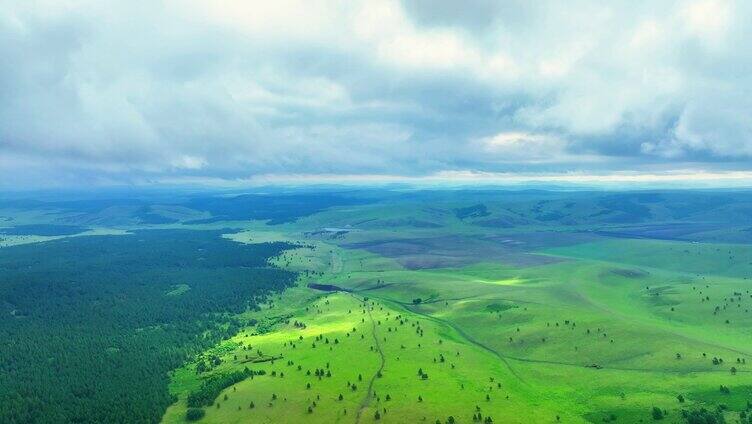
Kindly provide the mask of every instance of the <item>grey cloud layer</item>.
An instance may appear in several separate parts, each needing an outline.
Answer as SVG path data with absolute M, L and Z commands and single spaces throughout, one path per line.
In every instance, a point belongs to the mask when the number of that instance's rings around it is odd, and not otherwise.
M 752 59 L 749 3 L 717 0 L 670 2 L 475 2 L 474 7 L 449 1 L 361 2 L 312 1 L 242 2 L 169 1 L 163 2 L 13 1 L 0 9 L 0 170 L 6 183 L 57 181 L 120 181 L 167 176 L 236 178 L 262 174 L 377 174 L 422 175 L 455 170 L 543 172 L 578 170 L 670 169 L 690 164 L 708 169 L 749 169 L 752 157 Z

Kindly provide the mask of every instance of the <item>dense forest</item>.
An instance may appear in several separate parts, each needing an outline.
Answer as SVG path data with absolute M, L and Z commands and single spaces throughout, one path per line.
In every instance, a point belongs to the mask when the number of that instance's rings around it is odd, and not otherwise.
M 168 392 L 168 371 L 177 367 L 189 356 L 234 333 L 241 324 L 230 314 L 255 307 L 255 302 L 270 292 L 280 290 L 293 283 L 295 274 L 270 266 L 268 259 L 291 247 L 285 243 L 244 245 L 221 238 L 222 231 L 146 230 L 123 236 L 78 237 L 0 249 L 0 336 L 5 342 L 0 345 L 0 423 L 79 423 L 158 422 L 165 408 L 173 401 Z
M 27 235 L 50 236 L 62 236 L 78 234 L 88 230 L 89 229 L 80 226 L 45 224 L 33 224 L 31 225 L 19 225 L 12 227 L 4 228 L 0 228 L 0 234 L 7 235 Z

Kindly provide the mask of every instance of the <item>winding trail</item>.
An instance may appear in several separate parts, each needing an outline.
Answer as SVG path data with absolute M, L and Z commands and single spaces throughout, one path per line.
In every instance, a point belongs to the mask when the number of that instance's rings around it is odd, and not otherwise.
M 492 348 L 478 341 L 473 338 L 458 326 L 448 321 L 417 311 L 413 307 L 418 306 L 411 303 L 402 302 L 393 300 L 387 298 L 372 296 L 386 302 L 398 304 L 411 313 L 422 317 L 426 319 L 446 326 L 452 329 L 471 344 L 496 356 L 507 368 L 513 376 L 521 382 L 525 383 L 524 379 L 512 366 L 507 359 L 514 359 L 501 354 Z M 472 298 L 473 296 L 462 298 L 463 299 Z M 375 336 L 375 329 L 374 331 L 374 338 Z M 452 299 L 444 299 L 448 300 Z
M 452 301 L 473 300 L 481 300 L 485 298 L 485 295 L 473 295 L 469 296 L 450 298 L 439 298 L 428 300 L 424 300 L 417 304 L 411 302 L 407 302 L 395 300 L 388 300 L 392 302 L 399 304 L 403 306 L 417 306 L 421 305 L 434 304 L 442 302 Z M 505 301 L 508 302 L 524 304 L 541 305 L 545 304 L 538 302 L 515 299 L 495 297 L 494 296 L 493 300 Z
M 460 327 L 449 321 L 415 310 L 413 304 L 384 298 L 378 298 L 383 301 L 392 302 L 401 305 L 410 312 L 431 321 L 447 326 L 455 331 L 469 343 L 486 351 L 497 357 L 521 383 L 525 383 L 525 379 L 517 372 L 510 362 L 511 361 L 526 363 L 540 364 L 573 367 L 582 369 L 587 368 L 587 364 L 560 361 L 536 359 L 504 355 L 491 347 L 476 340 L 468 334 Z M 676 370 L 659 368 L 622 367 L 618 366 L 600 365 L 598 369 L 593 368 L 594 373 L 599 370 L 621 371 L 661 373 L 678 375 L 696 373 L 720 373 L 727 374 L 730 372 L 726 369 L 714 369 L 710 370 L 701 368 Z M 737 373 L 752 373 L 752 370 L 737 370 Z
M 330 272 L 333 274 L 337 274 L 341 273 L 344 265 L 343 261 L 339 254 L 332 250 L 330 257 Z
M 356 424 L 360 422 L 363 410 L 370 404 L 373 397 L 373 386 L 378 375 L 382 373 L 385 365 L 386 359 L 377 336 L 376 327 L 376 323 L 372 316 L 370 307 L 366 304 L 366 308 L 372 327 L 372 336 L 380 357 L 380 365 L 376 373 L 370 378 L 366 393 L 359 406 L 356 416 Z M 357 296 L 351 295 L 356 299 L 360 301 L 365 301 L 355 297 Z
M 509 362 L 507 357 L 490 347 L 478 341 L 473 338 L 458 326 L 448 321 L 423 313 L 417 311 L 407 306 L 405 308 L 412 313 L 434 322 L 444 325 L 452 329 L 471 344 L 496 356 L 507 368 L 513 376 L 523 383 L 525 383 L 525 381 L 522 377 L 512 366 Z
M 583 369 L 587 368 L 586 364 L 562 361 L 535 359 L 505 355 L 490 346 L 475 339 L 458 325 L 450 321 L 417 310 L 419 305 L 380 296 L 374 296 L 371 292 L 370 296 L 380 301 L 400 306 L 407 311 L 418 316 L 452 329 L 470 344 L 475 346 L 497 357 L 509 371 L 511 375 L 524 385 L 528 384 L 521 374 L 515 369 L 512 362 L 561 366 Z M 361 401 L 357 411 L 355 423 L 360 424 L 363 412 L 371 403 L 374 396 L 373 387 L 379 374 L 383 372 L 386 360 L 385 355 L 378 339 L 376 325 L 370 307 L 366 308 L 372 327 L 372 336 L 381 361 L 379 367 L 369 381 L 366 393 Z M 612 366 L 605 364 L 600 364 L 598 368 L 592 368 L 593 373 L 599 370 L 612 371 L 645 372 L 672 374 L 715 373 L 729 373 L 724 369 L 713 370 L 703 369 L 686 369 L 678 370 L 644 367 Z M 451 298 L 440 298 L 428 300 L 420 303 L 430 304 L 448 301 L 460 301 L 478 298 L 483 296 L 466 296 Z M 332 254 L 332 271 L 335 272 L 335 261 L 339 262 L 336 271 L 342 271 L 342 259 Z M 373 291 L 390 286 L 391 284 L 356 290 L 356 292 Z M 497 299 L 500 300 L 531 304 L 541 304 L 536 302 L 513 299 Z M 347 293 L 360 302 L 365 302 L 352 292 Z M 725 347 L 723 348 L 746 355 L 748 353 Z M 747 370 L 740 370 L 736 372 L 747 374 L 752 372 Z

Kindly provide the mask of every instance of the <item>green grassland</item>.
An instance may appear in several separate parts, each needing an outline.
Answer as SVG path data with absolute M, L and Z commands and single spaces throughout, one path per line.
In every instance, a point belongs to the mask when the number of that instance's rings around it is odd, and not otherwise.
M 311 205 L 312 195 L 273 198 L 281 212 L 262 204 L 267 195 L 241 199 L 227 206 L 213 197 L 207 205 L 189 200 L 181 205 L 126 206 L 115 204 L 81 214 L 62 208 L 57 213 L 28 212 L 17 221 L 23 225 L 69 223 L 106 231 L 130 232 L 141 228 L 217 230 L 232 242 L 250 244 L 283 241 L 299 246 L 273 257 L 270 264 L 297 273 L 296 286 L 259 300 L 257 308 L 225 315 L 238 329 L 170 373 L 170 394 L 176 400 L 163 415 L 162 422 L 241 423 L 471 423 L 620 423 L 748 423 L 752 389 L 752 257 L 751 196 L 747 193 L 667 192 L 663 193 L 513 192 L 448 190 L 440 191 L 351 192 Z M 197 295 L 201 274 L 167 285 L 163 291 L 169 301 Z M 9 235 L 5 244 L 38 242 L 71 236 Z M 687 415 L 705 409 L 702 419 Z
M 228 361 L 211 372 L 219 373 L 245 363 L 245 355 L 263 354 L 281 358 L 273 362 L 249 365 L 254 369 L 264 370 L 267 374 L 237 383 L 223 392 L 214 406 L 206 409 L 205 422 L 301 422 L 308 419 L 317 422 L 374 422 L 377 410 L 384 422 L 418 422 L 428 419 L 473 416 L 476 404 L 483 413 L 506 422 L 513 422 L 535 410 L 525 393 L 525 389 L 506 367 L 485 350 L 468 344 L 449 326 L 391 307 L 388 303 L 343 293 L 315 297 L 297 316 L 305 325 L 305 329 L 283 321 L 270 333 L 252 335 L 241 333 L 226 343 L 235 347 L 224 354 Z M 183 387 L 196 378 L 190 365 L 176 375 L 175 384 Z M 179 403 L 168 410 L 164 422 L 183 422 L 183 409 Z M 324 370 L 324 376 L 316 377 L 316 369 Z M 417 374 L 420 369 L 427 377 Z M 463 411 L 457 405 L 466 405 Z
M 292 270 L 305 271 L 297 288 L 289 290 L 253 316 L 263 323 L 263 317 L 285 317 L 262 334 L 251 326 L 230 340 L 221 365 L 207 373 L 196 374 L 194 362 L 175 373 L 172 392 L 182 399 L 168 410 L 164 422 L 185 422 L 186 395 L 210 375 L 247 367 L 267 373 L 227 387 L 208 408 L 202 422 L 446 422 L 451 415 L 458 422 L 472 422 L 476 412 L 497 422 L 653 422 L 652 407 L 665 411 L 662 422 L 685 422 L 680 411 L 704 408 L 715 411 L 721 404 L 727 419 L 736 420 L 752 398 L 752 371 L 745 361 L 752 359 L 751 298 L 746 278 L 750 251 L 746 245 L 694 244 L 690 242 L 618 239 L 543 248 L 536 253 L 558 259 L 554 262 L 522 267 L 498 261 L 481 261 L 461 267 L 407 269 L 395 258 L 345 246 L 362 241 L 388 239 L 407 240 L 426 236 L 425 228 L 354 231 L 335 239 L 307 234 L 301 228 L 312 224 L 303 222 L 281 229 L 286 240 L 298 238 L 315 247 L 285 252 L 275 263 Z M 257 349 L 281 359 L 249 365 L 242 356 Z M 238 241 L 267 240 L 275 234 L 249 231 L 231 237 Z M 305 287 L 312 282 L 338 286 L 342 291 L 327 293 Z M 306 376 L 306 370 L 325 369 L 328 362 L 333 377 Z M 430 229 L 431 236 L 463 232 L 459 224 L 446 229 Z M 366 384 L 380 366 L 383 353 L 384 368 L 369 392 Z M 416 370 L 422 369 L 430 378 L 420 379 Z M 304 330 L 293 325 L 295 320 L 307 324 Z M 479 237 L 472 229 L 462 235 Z M 358 385 L 353 392 L 347 382 Z M 420 325 L 420 336 L 412 325 Z M 395 325 L 398 316 L 405 324 Z

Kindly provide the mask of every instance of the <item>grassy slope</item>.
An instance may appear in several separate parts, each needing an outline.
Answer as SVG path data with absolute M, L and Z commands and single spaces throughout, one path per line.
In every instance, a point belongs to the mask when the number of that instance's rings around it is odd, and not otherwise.
M 208 407 L 205 422 L 300 422 L 305 419 L 317 422 L 356 422 L 373 422 L 377 409 L 385 422 L 420 422 L 425 418 L 431 421 L 453 415 L 464 421 L 475 413 L 475 405 L 480 406 L 483 413 L 503 422 L 527 422 L 531 411 L 539 411 L 525 394 L 528 389 L 501 363 L 488 351 L 467 343 L 451 327 L 393 307 L 389 303 L 371 300 L 365 303 L 358 297 L 342 293 L 319 297 L 296 316 L 308 326 L 301 330 L 289 324 L 282 325 L 272 333 L 253 336 L 240 334 L 231 341 L 249 345 L 266 353 L 285 356 L 283 360 L 251 367 L 266 370 L 268 375 L 240 382 L 219 396 L 218 407 Z M 177 403 L 165 416 L 164 422 L 182 422 L 182 403 Z M 177 374 L 175 389 L 185 389 L 191 383 L 181 383 L 180 378 L 188 381 L 196 379 L 188 369 Z M 305 373 L 316 368 L 330 370 L 333 376 L 319 379 Z M 381 365 L 380 350 L 385 357 L 381 377 L 375 376 Z M 246 353 L 237 349 L 227 353 L 227 358 Z M 416 374 L 420 368 L 430 377 L 425 381 Z M 317 405 L 310 415 L 306 410 L 315 401 Z M 348 389 L 348 381 L 357 385 L 357 390 Z M 229 359 L 228 368 L 240 365 Z M 533 415 L 540 421 L 549 417 Z M 325 341 L 316 341 L 316 336 L 323 336 Z M 271 400 L 271 393 L 277 394 L 277 400 Z M 277 371 L 277 378 L 270 375 L 272 370 Z M 257 407 L 249 409 L 252 400 Z M 367 389 L 372 378 L 372 390 Z M 228 400 L 224 401 L 224 393 L 228 393 Z M 441 362 L 440 355 L 444 355 L 445 362 Z M 303 370 L 296 370 L 299 363 Z M 345 398 L 339 401 L 339 393 Z
M 457 269 L 405 270 L 394 260 L 359 250 L 340 249 L 341 240 L 315 241 L 319 249 L 288 254 L 279 261 L 292 269 L 315 269 L 325 274 L 304 280 L 339 285 L 376 302 L 373 317 L 384 322 L 375 329 L 381 338 L 387 316 L 401 315 L 422 323 L 425 343 L 418 350 L 414 332 L 387 333 L 383 348 L 386 360 L 383 377 L 374 381 L 375 396 L 362 411 L 361 422 L 372 422 L 375 406 L 388 409 L 381 422 L 432 422 L 452 414 L 462 422 L 469 422 L 476 404 L 497 422 L 554 422 L 557 414 L 566 422 L 601 421 L 613 413 L 622 422 L 651 421 L 650 408 L 657 406 L 671 413 L 664 422 L 678 422 L 680 407 L 726 405 L 739 411 L 750 397 L 751 370 L 735 359 L 752 359 L 752 339 L 746 330 L 750 323 L 748 283 L 750 249 L 743 245 L 711 245 L 680 242 L 623 239 L 543 249 L 542 253 L 567 258 L 564 262 L 532 268 L 516 268 L 495 263 L 481 263 Z M 256 377 L 227 390 L 229 400 L 207 410 L 206 422 L 270 422 L 306 420 L 312 422 L 356 422 L 357 412 L 366 395 L 360 383 L 355 399 L 345 383 L 355 380 L 354 368 L 366 379 L 381 362 L 373 350 L 372 332 L 355 298 L 343 293 L 330 295 L 326 306 L 321 293 L 301 287 L 284 294 L 266 314 L 288 314 L 310 326 L 303 331 L 284 324 L 267 335 L 247 336 L 253 329 L 246 330 L 235 340 L 284 354 L 285 358 L 312 370 L 330 361 L 334 377 L 313 382 L 311 391 L 304 388 L 310 379 L 290 367 L 284 378 Z M 478 228 L 467 229 L 450 217 L 440 217 L 447 226 L 441 230 L 406 228 L 353 232 L 344 242 L 453 233 L 478 234 Z M 358 211 L 323 212 L 292 225 L 247 237 L 260 241 L 283 234 L 300 237 L 303 229 L 346 225 Z M 349 339 L 330 350 L 310 347 L 310 340 L 317 335 L 340 338 L 353 324 L 366 339 Z M 198 378 L 188 369 L 176 372 L 174 391 L 182 397 Z M 433 358 L 444 350 L 461 352 L 455 370 L 433 365 Z M 164 422 L 182 422 L 184 407 L 180 401 L 167 412 Z M 281 346 L 302 334 L 305 340 L 294 350 Z M 419 366 L 429 373 L 431 385 L 415 378 Z M 383 209 L 369 205 L 371 218 L 382 217 Z M 269 371 L 289 368 L 283 363 L 262 365 Z M 721 384 L 731 387 L 731 395 L 721 395 L 717 389 Z M 304 308 L 315 296 L 321 308 Z M 277 393 L 280 398 L 269 407 L 270 393 Z M 320 395 L 312 415 L 305 410 Z M 712 365 L 713 356 L 725 359 L 723 365 Z M 679 405 L 677 394 L 685 395 L 687 402 Z M 417 296 L 424 300 L 419 306 L 411 303 Z M 424 403 L 416 403 L 416 392 L 424 397 Z M 484 401 L 490 383 L 491 402 Z M 257 407 L 251 411 L 247 404 L 252 399 Z M 734 376 L 729 370 L 733 365 L 739 370 Z M 346 400 L 335 401 L 341 391 Z M 388 403 L 383 398 L 388 392 L 392 398 Z M 238 368 L 230 361 L 222 366 Z

